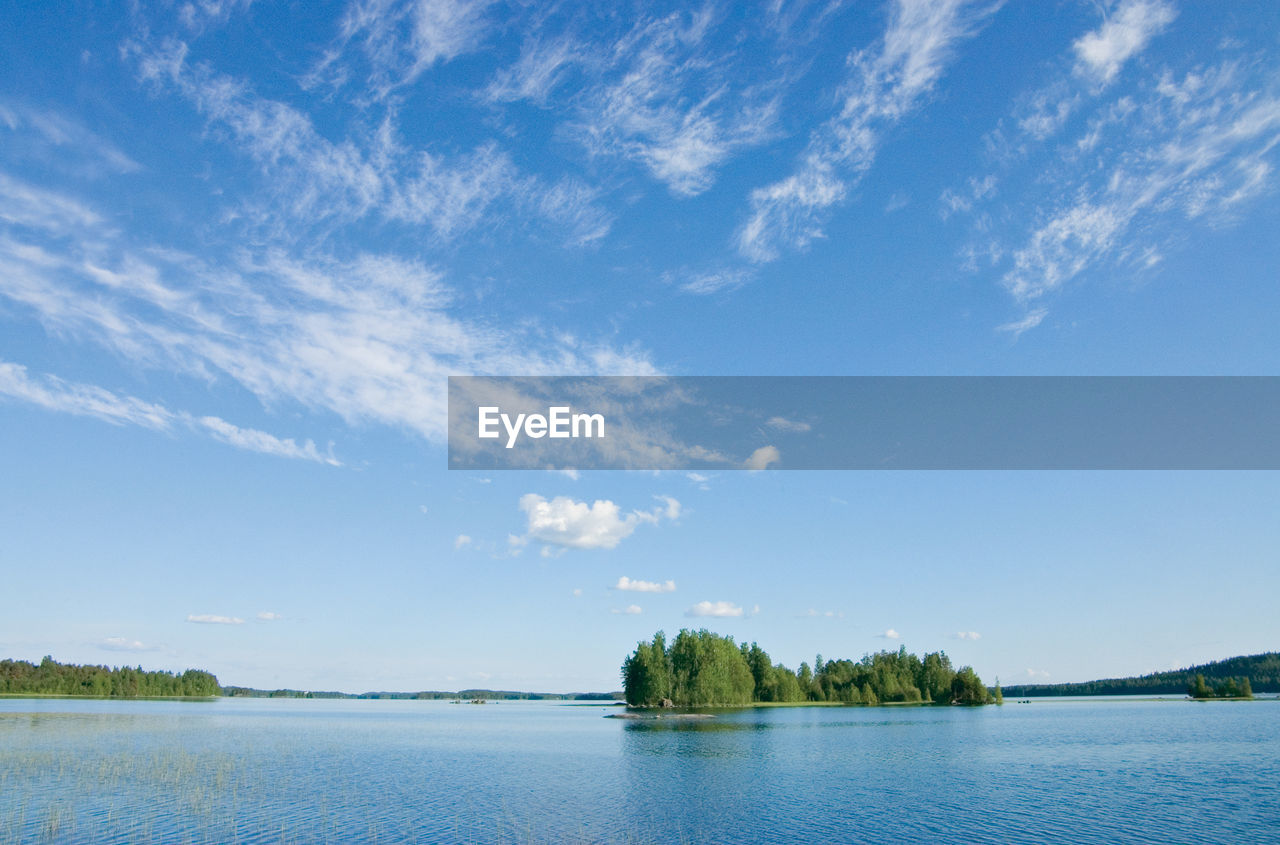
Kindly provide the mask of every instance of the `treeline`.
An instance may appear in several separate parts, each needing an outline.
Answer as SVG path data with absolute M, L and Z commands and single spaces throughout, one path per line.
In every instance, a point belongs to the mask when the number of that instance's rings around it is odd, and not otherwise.
M 518 691 L 471 689 L 454 692 L 443 691 L 347 693 L 332 691 L 311 691 L 291 689 L 268 690 L 237 686 L 223 687 L 222 694 L 229 697 L 327 699 L 441 700 L 473 699 L 498 700 L 557 700 L 580 701 L 620 701 L 622 693 L 539 693 Z
M 1001 700 L 998 685 L 993 695 L 969 666 L 955 670 L 945 652 L 930 653 L 921 658 L 902 649 L 896 652 L 882 651 L 855 662 L 847 659 L 825 660 L 818 654 L 813 666 L 803 662 L 796 672 L 774 662 L 756 643 L 736 645 L 733 639 L 704 630 L 683 630 L 668 646 L 661 630 L 648 642 L 640 642 L 621 667 L 625 701 L 632 706 L 736 706 L 762 702 L 833 702 L 868 705 L 887 703 L 986 704 Z
M 206 697 L 220 695 L 220 688 L 216 677 L 208 672 L 193 669 L 177 674 L 166 671 L 146 671 L 139 667 L 111 667 L 92 665 L 61 664 L 46 655 L 39 664 L 18 660 L 0 660 L 0 694 L 69 695 L 128 698 L 145 697 Z
M 1115 695 L 1185 695 L 1194 686 L 1196 675 L 1203 676 L 1207 684 L 1223 684 L 1230 679 L 1248 679 L 1252 692 L 1280 693 L 1280 653 L 1270 652 L 1248 656 L 1240 656 L 1172 671 L 1160 672 L 1135 677 L 1104 679 L 1087 682 L 1045 685 L 1013 685 L 1004 688 L 1005 694 L 1014 697 Z

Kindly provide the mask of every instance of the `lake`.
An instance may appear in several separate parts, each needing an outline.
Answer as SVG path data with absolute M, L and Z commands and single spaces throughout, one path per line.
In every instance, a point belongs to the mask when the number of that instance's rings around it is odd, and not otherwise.
M 621 708 L 557 702 L 505 702 L 477 705 L 427 701 L 230 699 L 202 702 L 0 698 L 0 843 L 553 842 L 611 843 L 794 842 L 1280 842 L 1280 701 L 1196 702 L 1119 699 L 1036 700 L 982 708 L 763 708 L 719 712 L 713 719 L 638 721 L 603 718 Z

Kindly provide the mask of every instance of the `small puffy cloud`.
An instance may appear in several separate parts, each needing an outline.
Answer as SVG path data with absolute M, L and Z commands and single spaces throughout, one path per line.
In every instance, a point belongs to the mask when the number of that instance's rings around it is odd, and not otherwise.
M 780 461 L 780 451 L 775 447 L 771 445 L 757 448 L 744 463 L 744 468 L 753 471 L 758 471 L 766 469 L 769 465 Z
M 1124 62 L 1144 49 L 1149 41 L 1165 29 L 1176 18 L 1177 12 L 1171 5 L 1161 0 L 1123 0 L 1098 30 L 1088 33 L 1074 43 L 1078 71 L 1088 74 L 1103 82 L 1108 82 L 1118 73 Z
M 632 604 L 623 609 L 611 609 L 611 614 L 628 615 L 638 615 L 642 613 L 642 609 L 638 605 Z
M 464 548 L 472 543 L 472 539 L 469 535 L 463 534 L 459 534 L 454 541 L 454 548 L 457 550 Z
M 583 590 L 580 588 L 576 588 L 572 590 L 572 595 L 575 597 L 581 597 L 583 594 Z
M 779 416 L 770 417 L 766 422 L 767 426 L 776 430 L 794 433 L 803 433 L 811 430 L 811 424 L 801 421 L 795 421 Z
M 631 579 L 626 576 L 621 576 L 613 588 L 614 590 L 658 593 L 673 592 L 677 589 L 675 583 L 672 579 L 664 582 L 655 582 Z
M 562 496 L 549 500 L 539 495 L 531 493 L 521 497 L 519 507 L 527 516 L 527 534 L 523 540 L 534 539 L 550 545 L 571 548 L 614 548 L 642 523 L 656 524 L 664 519 L 673 520 L 679 517 L 681 507 L 678 501 L 669 497 L 658 497 L 664 504 L 649 511 L 634 511 L 624 514 L 614 502 L 607 500 L 597 500 L 590 504 Z
M 574 469 L 564 469 L 555 471 L 569 478 L 574 481 L 580 480 L 580 474 L 578 470 Z
M 284 617 L 280 614 L 269 611 L 262 611 L 257 614 L 256 618 L 260 621 L 281 621 Z
M 1027 668 L 1025 671 L 1027 678 L 1035 680 L 1045 680 L 1050 677 L 1050 673 L 1045 670 L 1040 670 L 1031 668 Z
M 959 631 L 949 636 L 955 639 L 972 641 L 981 639 L 981 633 L 974 631 Z
M 702 473 L 690 472 L 685 476 L 701 490 L 710 490 L 709 482 L 711 477 Z
M 192 614 L 187 617 L 187 622 L 203 624 L 239 625 L 244 623 L 243 618 L 229 616 L 206 614 Z
M 99 648 L 111 651 L 139 652 L 155 650 L 156 647 L 147 645 L 137 640 L 133 640 L 123 637 L 107 637 L 99 644 Z
M 684 613 L 688 617 L 740 617 L 744 615 L 743 608 L 728 601 L 701 601 L 690 608 Z
M 901 634 L 894 629 L 890 628 L 877 636 L 880 638 L 885 639 L 896 640 L 901 639 Z
M 802 616 L 806 618 L 843 618 L 844 614 L 841 612 L 832 610 L 820 611 L 814 608 L 809 608 Z

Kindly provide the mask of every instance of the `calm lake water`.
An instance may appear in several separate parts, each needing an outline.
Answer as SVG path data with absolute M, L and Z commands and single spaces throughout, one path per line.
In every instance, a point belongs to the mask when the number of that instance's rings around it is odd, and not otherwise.
M 226 699 L 202 703 L 0 699 L 0 843 L 519 842 L 699 843 L 704 842 L 1280 842 L 1280 702 L 1045 700 L 987 708 L 784 708 L 732 711 L 698 722 L 642 722 L 602 718 L 618 708 L 545 702 L 474 705 L 433 702 Z

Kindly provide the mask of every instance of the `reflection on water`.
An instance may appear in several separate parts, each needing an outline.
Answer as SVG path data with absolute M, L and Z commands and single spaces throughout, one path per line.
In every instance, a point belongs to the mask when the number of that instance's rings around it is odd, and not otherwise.
M 1280 702 L 1190 704 L 1179 702 L 1046 702 L 1000 708 L 764 708 L 717 712 L 712 719 L 623 720 L 602 718 L 617 709 L 522 702 L 464 709 L 443 702 L 224 700 L 208 704 L 0 699 L 0 843 L 285 842 L 785 842 L 810 841 L 1147 842 L 1273 841 L 1280 814 Z

